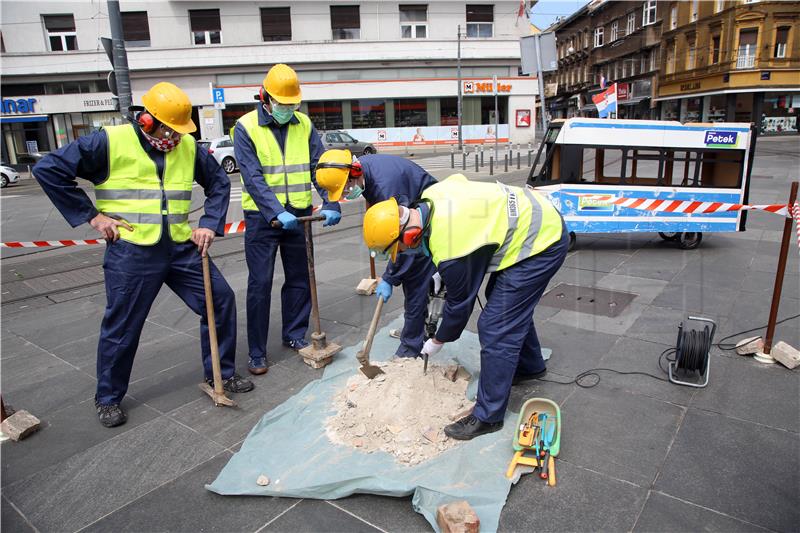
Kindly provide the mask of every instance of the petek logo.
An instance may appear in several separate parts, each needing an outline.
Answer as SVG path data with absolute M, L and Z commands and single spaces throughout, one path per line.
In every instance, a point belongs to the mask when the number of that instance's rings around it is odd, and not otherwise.
M 712 130 L 710 131 L 706 131 L 705 139 L 704 143 L 709 146 L 719 146 L 717 147 L 734 146 L 737 144 L 737 137 L 738 133 L 734 131 L 716 131 Z

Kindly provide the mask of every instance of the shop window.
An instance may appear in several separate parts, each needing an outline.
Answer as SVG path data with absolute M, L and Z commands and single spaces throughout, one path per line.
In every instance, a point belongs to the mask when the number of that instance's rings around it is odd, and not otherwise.
M 361 99 L 359 100 L 351 100 L 352 124 L 352 128 L 381 128 L 386 127 L 385 110 L 385 101 L 381 99 Z
M 744 69 L 753 68 L 755 61 L 756 49 L 756 45 L 758 37 L 758 29 L 754 28 L 749 29 L 744 29 L 740 30 L 737 63 L 737 69 Z
M 467 37 L 478 38 L 491 38 L 493 35 L 493 23 L 494 19 L 493 12 L 494 5 L 486 5 L 466 4 Z
M 331 5 L 330 10 L 332 36 L 333 40 L 347 40 L 360 39 L 360 15 L 359 6 L 337 5 Z
M 190 24 L 192 36 L 192 44 L 198 45 L 221 44 L 221 28 L 220 13 L 219 9 L 204 9 L 200 10 L 189 10 Z
M 632 12 L 628 14 L 626 27 L 626 35 L 629 35 L 635 32 L 635 22 L 636 16 L 635 12 Z
M 147 47 L 151 46 L 148 19 L 146 11 L 137 11 L 135 12 L 122 12 L 121 17 L 124 41 L 127 47 Z
M 395 127 L 404 127 L 427 126 L 427 103 L 426 99 L 398 99 L 394 101 L 395 123 Z
M 617 40 L 619 36 L 618 22 L 616 21 L 615 21 L 611 24 L 610 41 L 608 42 L 612 42 Z
M 643 7 L 643 17 L 642 26 L 654 24 L 656 21 L 657 0 L 645 0 Z
M 222 110 L 223 132 L 225 134 L 229 134 L 231 129 L 235 124 L 237 120 L 247 113 L 254 110 L 254 105 L 250 104 L 226 104 L 226 108 Z
M 712 45 L 711 64 L 718 64 L 720 60 L 720 36 L 719 35 L 712 37 Z
M 308 115 L 315 127 L 319 130 L 337 130 L 343 128 L 343 120 L 342 105 L 340 101 L 318 101 L 308 103 Z
M 677 11 L 677 5 L 673 5 L 671 8 L 670 13 L 670 29 L 673 29 L 677 28 L 678 24 Z
M 602 47 L 604 43 L 604 29 L 602 26 L 595 28 L 594 33 L 594 48 Z
M 774 53 L 774 58 L 785 58 L 789 32 L 790 28 L 788 27 L 779 27 L 776 32 L 776 39 Z
M 440 124 L 443 126 L 452 126 L 458 124 L 458 119 L 457 98 L 440 98 Z
M 481 97 L 481 124 L 485 124 L 494 125 L 496 121 L 495 116 L 495 99 L 492 95 L 485 97 Z M 497 96 L 497 106 L 499 114 L 497 121 L 500 124 L 508 124 L 507 120 L 508 96 Z
M 42 17 L 46 31 L 49 44 L 50 51 L 66 51 L 77 50 L 77 38 L 74 15 L 70 14 L 63 14 L 59 15 L 42 15 Z
M 37 95 L 41 95 L 45 94 L 44 85 L 43 83 L 28 83 L 26 84 L 4 85 L 0 88 L 0 92 L 4 97 L 16 97 Z
M 260 8 L 262 41 L 289 41 L 292 39 L 291 16 L 290 7 L 276 7 L 272 8 Z
M 428 37 L 427 14 L 427 5 L 399 5 L 399 14 L 401 29 L 401 37 L 405 39 L 424 39 Z

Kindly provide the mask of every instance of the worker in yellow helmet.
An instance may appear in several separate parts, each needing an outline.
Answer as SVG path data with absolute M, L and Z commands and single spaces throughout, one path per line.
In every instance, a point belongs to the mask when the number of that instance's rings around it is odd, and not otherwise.
M 96 411 L 102 426 L 113 427 L 125 423 L 126 415 L 120 404 L 126 392 L 141 332 L 151 306 L 161 287 L 165 283 L 200 317 L 201 347 L 205 377 L 210 383 L 212 374 L 201 257 L 206 254 L 215 237 L 223 235 L 229 200 L 230 184 L 227 176 L 207 150 L 198 150 L 191 133 L 197 130 L 191 118 L 192 106 L 188 96 L 174 84 L 160 81 L 142 96 L 144 108 L 135 113 L 132 123 L 108 127 L 80 138 L 43 158 L 34 168 L 32 173 L 53 203 L 73 227 L 87 222 L 107 240 L 104 262 L 107 304 L 100 332 L 97 359 Z M 224 387 L 228 392 L 248 392 L 254 385 L 235 374 L 236 328 L 236 310 L 234 293 L 218 269 L 212 263 L 211 270 L 214 306 Z M 195 229 L 188 224 L 194 181 L 203 187 L 205 194 L 204 213 Z M 94 184 L 95 203 L 77 186 L 76 175 Z
M 257 109 L 242 116 L 233 127 L 234 148 L 243 183 L 242 204 L 246 226 L 245 237 L 245 256 L 249 272 L 247 291 L 247 324 L 249 359 L 248 369 L 253 374 L 264 374 L 268 370 L 266 349 L 270 319 L 271 295 L 275 259 L 279 249 L 285 277 L 281 293 L 282 327 L 282 344 L 298 351 L 307 346 L 306 336 L 311 308 L 307 258 L 303 231 L 296 218 L 312 214 L 312 186 L 316 187 L 323 200 L 322 211 L 326 226 L 338 224 L 341 215 L 338 204 L 327 202 L 327 192 L 316 184 L 313 171 L 323 151 L 320 136 L 308 116 L 298 110 L 302 97 L 298 76 L 292 68 L 284 64 L 277 64 L 268 71 L 259 92 Z
M 365 214 L 363 233 L 365 242 L 371 250 L 395 257 L 399 254 L 424 254 L 430 256 L 447 288 L 446 302 L 441 323 L 434 337 L 426 341 L 421 353 L 431 357 L 440 351 L 444 343 L 457 340 L 469 319 L 485 274 L 490 273 L 486 290 L 487 301 L 478 321 L 481 350 L 481 368 L 476 406 L 471 414 L 443 428 L 450 438 L 466 440 L 501 429 L 512 385 L 544 376 L 546 369 L 532 317 L 534 309 L 550 280 L 563 263 L 568 247 L 568 233 L 559 213 L 547 198 L 532 190 L 495 183 L 470 182 L 462 175 L 457 174 L 426 189 L 419 200 L 408 207 L 398 205 L 393 198 L 372 206 Z
M 384 154 L 370 154 L 355 158 L 346 150 L 327 150 L 317 166 L 317 182 L 328 191 L 331 200 L 339 200 L 344 193 L 346 199 L 353 200 L 363 195 L 368 207 L 393 197 L 399 204 L 407 207 L 422 195 L 423 191 L 437 182 L 435 178 L 414 162 L 399 156 Z M 389 262 L 376 289 L 376 296 L 386 301 L 391 297 L 394 287 L 402 284 L 404 296 L 404 323 L 401 331 L 392 330 L 391 334 L 399 338 L 400 343 L 395 353 L 397 357 L 418 357 L 425 341 L 425 323 L 427 312 L 429 289 L 436 271 L 430 259 L 424 255 L 411 256 L 404 254 Z

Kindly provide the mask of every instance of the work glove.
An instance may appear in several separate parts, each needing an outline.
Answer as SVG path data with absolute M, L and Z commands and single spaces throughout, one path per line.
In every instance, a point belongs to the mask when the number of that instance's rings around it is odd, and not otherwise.
M 319 213 L 326 218 L 322 226 L 332 226 L 338 224 L 341 218 L 341 213 L 337 211 L 331 210 L 323 210 Z
M 283 230 L 292 230 L 297 228 L 298 224 L 297 217 L 287 211 L 285 211 L 277 215 L 278 220 L 281 222 Z
M 426 341 L 423 346 L 421 353 L 430 357 L 435 356 L 443 347 L 444 343 L 438 343 L 432 338 Z
M 378 284 L 375 293 L 378 298 L 382 298 L 384 302 L 387 302 L 390 297 L 391 297 L 393 289 L 392 285 L 385 281 L 381 280 Z
M 434 294 L 438 295 L 442 287 L 442 279 L 439 273 L 437 272 L 436 271 L 432 277 L 434 284 Z

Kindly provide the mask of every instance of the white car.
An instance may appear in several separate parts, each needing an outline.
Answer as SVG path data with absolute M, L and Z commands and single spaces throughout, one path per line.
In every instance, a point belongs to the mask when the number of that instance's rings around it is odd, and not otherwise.
M 207 149 L 209 153 L 213 156 L 227 174 L 233 173 L 238 167 L 235 157 L 233 143 L 229 136 L 226 136 L 209 140 L 202 140 L 197 143 L 199 147 Z
M 19 174 L 16 170 L 4 164 L 0 166 L 0 187 L 4 188 L 11 184 L 16 184 L 19 179 Z

